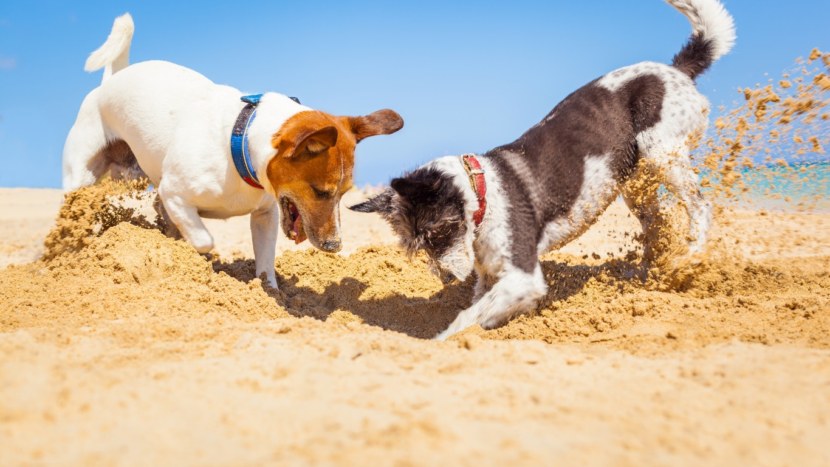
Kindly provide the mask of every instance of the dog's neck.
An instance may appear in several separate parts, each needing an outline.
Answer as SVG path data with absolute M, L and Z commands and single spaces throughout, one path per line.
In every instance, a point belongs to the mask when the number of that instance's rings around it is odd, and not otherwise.
M 427 165 L 432 167 L 451 177 L 455 186 L 459 189 L 463 196 L 464 200 L 464 204 L 465 218 L 471 222 L 473 212 L 478 209 L 478 202 L 475 193 L 469 183 L 466 172 L 462 164 L 461 159 L 457 156 L 446 156 L 430 161 Z
M 248 139 L 252 165 L 256 172 L 260 183 L 266 191 L 276 196 L 276 187 L 272 187 L 267 176 L 267 166 L 271 159 L 276 155 L 276 151 L 272 144 L 273 135 L 278 132 L 289 118 L 300 112 L 312 109 L 296 102 L 287 96 L 276 93 L 266 93 L 262 97 L 257 107 L 257 114 L 249 129 Z
M 478 195 L 471 183 L 469 175 L 463 164 L 462 160 L 460 156 L 446 156 L 433 160 L 428 164 L 452 177 L 454 183 L 461 192 L 464 198 L 464 202 L 465 218 L 468 224 L 468 228 L 475 230 L 474 214 L 480 207 Z M 480 162 L 485 173 L 485 179 L 487 186 L 487 192 L 485 199 L 489 205 L 491 196 L 489 191 L 498 189 L 498 179 L 489 173 L 489 165 L 483 156 L 477 156 L 478 161 Z M 482 225 L 486 223 L 489 216 L 485 213 Z
M 470 182 L 469 177 L 459 156 L 448 156 L 434 160 L 429 163 L 451 177 L 463 196 L 467 231 L 471 236 L 476 260 L 481 270 L 489 274 L 497 274 L 496 269 L 504 263 L 503 259 L 510 256 L 509 248 L 511 235 L 510 211 L 511 206 L 507 197 L 497 162 L 488 155 L 476 156 L 485 173 L 487 188 L 485 198 L 488 206 L 482 222 L 476 229 L 473 215 L 479 208 L 478 197 Z

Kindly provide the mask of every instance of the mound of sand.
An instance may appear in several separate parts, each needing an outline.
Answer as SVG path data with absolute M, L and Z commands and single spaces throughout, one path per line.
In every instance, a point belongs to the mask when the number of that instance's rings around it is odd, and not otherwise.
M 132 319 L 168 321 L 191 315 L 217 313 L 245 320 L 253 320 L 268 317 L 285 316 L 285 312 L 265 293 L 258 280 L 244 283 L 223 274 L 214 274 L 210 262 L 196 253 L 188 244 L 165 237 L 158 231 L 121 223 L 89 241 L 88 246 L 78 251 L 65 253 L 48 261 L 22 266 L 13 266 L 1 272 L 3 278 L 0 290 L 0 300 L 15 312 L 2 315 L 2 330 L 31 327 L 70 326 L 89 326 L 101 320 Z

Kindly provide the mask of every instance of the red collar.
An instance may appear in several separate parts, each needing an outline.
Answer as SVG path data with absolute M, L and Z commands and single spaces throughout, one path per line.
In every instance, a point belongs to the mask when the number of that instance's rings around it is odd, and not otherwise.
M 468 175 L 470 183 L 477 197 L 479 207 L 477 211 L 473 214 L 473 218 L 476 228 L 482 223 L 486 210 L 486 186 L 485 173 L 480 163 L 474 154 L 466 154 L 461 157 L 463 166 Z

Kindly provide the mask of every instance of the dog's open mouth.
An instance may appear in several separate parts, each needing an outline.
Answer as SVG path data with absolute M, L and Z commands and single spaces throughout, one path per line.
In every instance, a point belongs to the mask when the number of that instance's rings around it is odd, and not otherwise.
M 296 244 L 302 243 L 307 237 L 303 225 L 303 221 L 300 212 L 294 203 L 286 197 L 281 198 L 282 222 L 282 226 L 285 234 L 289 239 L 294 240 Z

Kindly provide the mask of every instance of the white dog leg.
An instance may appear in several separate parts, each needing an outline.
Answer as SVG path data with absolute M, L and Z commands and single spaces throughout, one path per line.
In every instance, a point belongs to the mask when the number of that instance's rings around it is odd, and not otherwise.
M 525 312 L 537 303 L 547 292 L 547 287 L 540 266 L 538 262 L 533 273 L 529 273 L 519 270 L 513 270 L 504 275 L 499 281 L 476 302 L 469 308 L 461 312 L 445 331 L 436 336 L 436 340 L 444 340 L 450 336 L 476 324 L 488 329 L 497 326 L 516 314 Z
M 279 210 L 274 202 L 269 208 L 251 212 L 250 221 L 256 268 L 256 276 L 259 277 L 265 272 L 267 283 L 273 288 L 277 288 L 277 284 L 274 265 L 275 259 L 275 246 L 277 239 L 277 233 L 279 218 Z
M 711 203 L 704 198 L 700 191 L 698 177 L 690 165 L 688 151 L 684 151 L 681 157 L 671 160 L 663 169 L 666 178 L 667 188 L 683 202 L 689 217 L 691 241 L 689 245 L 689 254 L 693 255 L 701 252 L 707 240 L 707 235 L 711 222 Z
M 479 301 L 484 294 L 488 289 L 488 275 L 486 269 L 481 266 L 478 262 L 476 262 L 474 268 L 476 275 L 476 282 L 474 286 L 473 292 L 472 303 Z
M 201 254 L 209 253 L 213 248 L 214 244 L 212 236 L 206 228 L 198 212 L 197 208 L 184 202 L 180 197 L 173 195 L 166 195 L 163 190 L 163 185 L 159 187 L 159 194 L 166 212 L 170 219 L 178 229 L 184 238 Z

